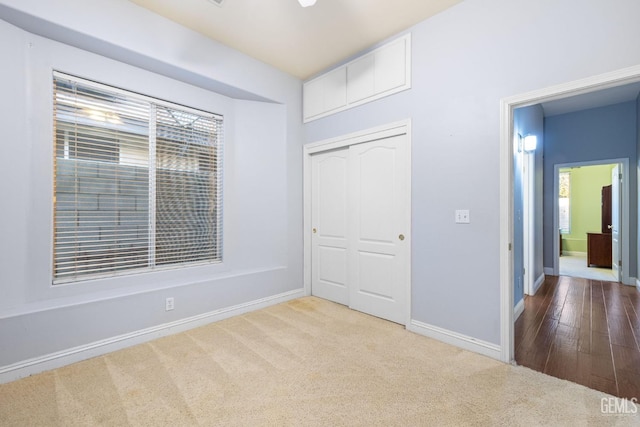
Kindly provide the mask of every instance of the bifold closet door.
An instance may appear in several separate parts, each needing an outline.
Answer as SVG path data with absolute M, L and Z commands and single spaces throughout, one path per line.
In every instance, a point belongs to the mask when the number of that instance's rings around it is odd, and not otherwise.
M 356 310 L 406 325 L 408 317 L 408 300 L 410 269 L 410 180 L 409 149 L 405 134 L 352 145 L 347 148 L 312 155 L 312 205 L 311 209 L 312 233 L 312 294 L 346 305 Z

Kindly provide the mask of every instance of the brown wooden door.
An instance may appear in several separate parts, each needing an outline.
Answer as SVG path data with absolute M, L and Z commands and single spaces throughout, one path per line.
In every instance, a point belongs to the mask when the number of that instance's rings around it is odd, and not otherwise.
M 601 233 L 611 233 L 612 215 L 612 206 L 611 204 L 612 200 L 612 185 L 602 186 L 601 199 Z

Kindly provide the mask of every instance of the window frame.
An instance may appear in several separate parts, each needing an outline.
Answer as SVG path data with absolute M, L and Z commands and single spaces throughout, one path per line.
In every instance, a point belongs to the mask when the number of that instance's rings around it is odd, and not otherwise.
M 564 171 L 559 171 L 558 174 L 558 225 L 559 231 L 561 235 L 571 235 L 571 173 L 569 169 Z M 562 213 L 561 198 L 566 200 L 567 219 L 566 221 L 567 225 L 566 229 L 561 227 L 562 221 Z M 568 194 L 567 197 L 561 197 L 562 176 L 567 176 L 567 190 Z
M 223 226 L 224 208 L 223 198 L 224 166 L 223 156 L 224 150 L 224 115 L 217 114 L 124 89 L 90 80 L 54 70 L 51 81 L 54 89 L 52 120 L 53 120 L 53 208 L 52 212 L 53 226 L 52 268 L 50 275 L 52 285 L 69 284 L 121 276 L 128 276 L 165 270 L 171 270 L 222 263 L 224 259 L 224 230 Z M 56 79 L 68 80 L 81 86 L 134 98 L 150 104 L 150 113 L 146 119 L 149 127 L 155 134 L 148 134 L 148 156 L 155 160 L 149 162 L 149 179 L 147 189 L 150 203 L 148 210 L 149 225 L 148 229 L 149 239 L 148 246 L 149 260 L 146 266 L 131 268 L 124 267 L 113 271 L 106 271 L 95 273 L 82 273 L 76 269 L 73 274 L 60 277 L 56 275 L 56 244 L 57 240 L 56 233 L 56 208 L 58 192 L 56 185 L 58 174 L 58 144 L 56 128 L 60 122 L 69 123 L 59 120 L 56 114 Z M 150 205 L 156 201 L 157 192 L 155 171 L 159 161 L 155 156 L 156 143 L 156 128 L 158 117 L 154 115 L 157 107 L 159 107 L 194 115 L 215 121 L 214 136 L 210 143 L 214 160 L 211 174 L 214 183 L 212 187 L 209 200 L 216 214 L 212 215 L 214 222 L 211 226 L 215 229 L 213 246 L 216 255 L 212 258 L 201 260 L 166 263 L 158 263 L 155 257 L 156 247 L 156 239 L 157 207 Z M 68 148 L 65 144 L 63 157 L 68 159 Z M 120 156 L 116 165 L 127 165 Z M 81 157 L 77 156 L 74 161 L 86 161 Z M 80 193 L 76 190 L 76 195 Z

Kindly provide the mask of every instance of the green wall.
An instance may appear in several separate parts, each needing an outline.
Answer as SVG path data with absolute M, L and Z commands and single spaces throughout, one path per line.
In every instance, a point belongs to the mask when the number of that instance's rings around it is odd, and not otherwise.
M 563 252 L 587 252 L 587 232 L 601 233 L 601 187 L 611 184 L 611 170 L 616 165 L 607 165 L 587 166 L 572 168 L 561 169 L 562 172 L 569 171 L 571 175 L 570 205 L 571 215 L 570 234 L 562 234 Z

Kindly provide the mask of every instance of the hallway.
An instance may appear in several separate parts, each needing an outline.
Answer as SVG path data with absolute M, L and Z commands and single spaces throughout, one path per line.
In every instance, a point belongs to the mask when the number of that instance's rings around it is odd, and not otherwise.
M 617 396 L 627 398 L 640 397 L 640 293 L 633 287 L 611 282 L 563 276 L 548 276 L 536 295 L 525 297 L 525 309 L 515 324 L 515 358 L 517 363 L 543 373 L 574 382 Z

